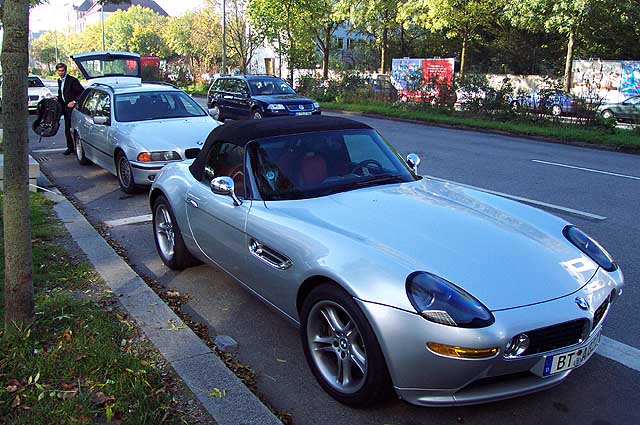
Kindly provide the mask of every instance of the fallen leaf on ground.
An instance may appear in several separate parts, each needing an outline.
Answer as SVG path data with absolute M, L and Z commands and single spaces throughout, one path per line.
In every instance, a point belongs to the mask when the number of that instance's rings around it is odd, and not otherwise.
M 110 395 L 106 395 L 106 394 L 102 392 L 99 392 L 94 395 L 94 401 L 93 399 L 94 404 L 98 407 L 103 407 L 107 405 L 108 404 L 115 402 L 115 397 Z

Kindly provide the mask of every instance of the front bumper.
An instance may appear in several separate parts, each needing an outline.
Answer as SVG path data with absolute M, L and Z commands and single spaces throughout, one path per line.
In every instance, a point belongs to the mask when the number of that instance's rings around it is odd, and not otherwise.
M 151 163 L 135 162 L 131 161 L 130 163 L 133 176 L 135 183 L 139 185 L 151 185 L 155 179 L 160 170 L 166 165 L 176 161 L 166 162 L 155 162 Z
M 299 111 L 299 112 L 287 110 L 288 109 L 282 110 L 277 110 L 271 111 L 273 110 L 264 109 L 264 117 L 271 117 L 294 116 L 302 116 L 317 115 L 321 115 L 321 109 L 316 109 L 312 111 Z
M 548 352 L 515 358 L 504 357 L 504 350 L 510 339 L 519 334 L 579 319 L 585 319 L 592 323 L 595 310 L 605 302 L 613 291 L 618 291 L 623 284 L 622 274 L 618 271 L 609 274 L 600 268 L 590 282 L 578 291 L 562 298 L 540 304 L 503 311 L 494 311 L 495 323 L 487 328 L 469 329 L 446 326 L 430 322 L 417 314 L 383 305 L 357 300 L 376 333 L 398 396 L 413 404 L 428 406 L 464 405 L 494 401 L 532 393 L 559 384 L 570 374 L 571 369 L 545 377 L 539 377 L 533 372 L 540 372 L 547 356 L 563 352 L 586 344 L 600 332 L 604 317 L 590 331 L 587 341 Z M 426 347 L 427 341 L 469 348 L 499 348 L 499 353 L 493 357 L 482 359 L 459 359 L 435 354 Z M 575 301 L 577 295 L 588 300 L 591 307 L 587 311 L 579 309 Z

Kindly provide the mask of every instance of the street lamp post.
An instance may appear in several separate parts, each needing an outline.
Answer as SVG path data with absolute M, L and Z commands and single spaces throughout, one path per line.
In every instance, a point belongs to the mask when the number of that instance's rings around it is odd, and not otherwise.
M 102 49 L 103 51 L 106 50 L 105 47 L 105 37 L 104 18 L 104 4 L 102 4 L 101 7 L 101 19 L 102 39 Z
M 222 3 L 222 72 L 220 73 L 225 74 L 226 72 L 226 61 L 227 57 L 226 52 L 226 0 L 223 0 Z

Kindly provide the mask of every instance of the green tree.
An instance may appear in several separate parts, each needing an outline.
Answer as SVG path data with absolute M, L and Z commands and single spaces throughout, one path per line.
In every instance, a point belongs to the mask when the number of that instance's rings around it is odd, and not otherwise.
M 227 12 L 227 44 L 231 54 L 231 58 L 235 58 L 238 66 L 242 73 L 246 73 L 249 64 L 255 52 L 263 42 L 265 37 L 252 28 L 249 21 L 244 13 L 247 6 L 248 0 L 230 0 L 227 4 L 228 9 Z
M 352 29 L 362 33 L 370 35 L 379 43 L 380 53 L 381 72 L 387 72 L 390 68 L 389 53 L 391 36 L 400 26 L 397 21 L 398 9 L 399 0 L 340 0 L 338 6 L 340 13 L 349 23 Z
M 28 148 L 29 144 L 27 128 L 28 111 L 27 107 L 28 43 L 28 32 L 29 0 L 4 0 L 2 14 L 2 22 L 4 33 L 0 60 L 3 71 L 2 98 L 2 115 L 4 146 L 4 194 L 3 205 L 4 259 L 5 263 L 4 278 L 5 307 L 4 326 L 6 335 L 15 329 L 30 325 L 34 318 L 31 238 L 29 204 Z
M 295 68 L 308 64 L 309 57 L 314 55 L 313 36 L 303 19 L 304 14 L 297 0 L 250 0 L 247 9 L 251 23 L 258 33 L 272 43 L 276 43 L 281 56 L 283 55 L 287 58 L 290 82 L 293 82 Z
M 315 45 L 322 55 L 323 59 L 323 79 L 328 79 L 329 63 L 333 47 L 333 37 L 335 32 L 344 22 L 344 16 L 340 12 L 340 5 L 339 0 L 300 0 L 300 8 L 303 14 L 303 21 L 311 31 Z
M 46 32 L 36 39 L 31 42 L 31 53 L 36 60 L 46 66 L 49 73 L 53 73 L 53 67 L 59 59 L 67 56 L 66 52 L 63 48 L 63 41 L 65 37 L 62 33 L 51 32 Z
M 130 51 L 146 55 L 155 55 L 165 57 L 168 53 L 165 39 L 159 35 L 165 26 L 165 18 L 148 8 L 138 5 L 134 5 L 125 10 L 118 10 L 107 18 L 104 23 L 106 49 Z M 101 40 L 101 29 L 99 23 L 89 30 L 93 32 L 90 45 L 95 43 L 95 34 L 99 32 Z
M 526 29 L 535 30 L 540 29 L 561 34 L 567 38 L 567 44 L 564 77 L 564 88 L 567 92 L 571 86 L 571 74 L 575 40 L 583 23 L 594 5 L 598 0 L 523 0 L 507 3 L 504 10 L 506 15 L 516 25 Z
M 407 25 L 414 24 L 420 27 L 433 31 L 443 30 L 448 37 L 458 37 L 461 41 L 460 66 L 460 74 L 464 74 L 467 64 L 467 56 L 468 44 L 477 36 L 482 28 L 488 27 L 495 23 L 500 6 L 501 0 L 411 0 L 403 3 L 399 8 L 399 20 Z

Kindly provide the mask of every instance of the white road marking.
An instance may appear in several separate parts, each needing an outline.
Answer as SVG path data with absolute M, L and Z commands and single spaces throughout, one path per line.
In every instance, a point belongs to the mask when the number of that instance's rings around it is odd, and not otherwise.
M 603 335 L 599 346 L 596 351 L 596 353 L 602 356 L 615 361 L 621 364 L 637 371 L 640 371 L 640 350 L 634 347 L 625 344 L 607 337 Z
M 533 159 L 532 162 L 543 164 L 550 165 L 572 169 L 574 169 L 596 173 L 625 178 L 636 180 L 640 180 L 640 177 L 622 174 L 593 169 L 575 166 L 564 164 L 551 162 L 540 160 Z
M 66 146 L 65 148 L 59 148 L 43 149 L 33 150 L 30 152 L 35 153 L 48 153 L 63 152 L 67 150 Z
M 115 227 L 125 225 L 135 224 L 148 222 L 152 222 L 152 214 L 147 214 L 145 215 L 137 216 L 114 220 L 110 221 L 106 221 L 105 224 L 111 227 Z
M 576 215 L 582 216 L 601 221 L 607 219 L 607 217 L 591 213 L 570 208 L 544 202 L 500 192 L 494 191 L 487 189 L 473 186 L 432 176 L 425 176 L 426 177 L 446 182 L 450 182 L 460 186 L 500 196 L 522 202 L 524 203 L 536 205 L 569 213 Z

